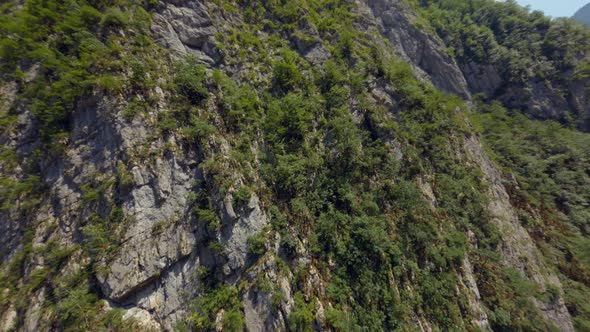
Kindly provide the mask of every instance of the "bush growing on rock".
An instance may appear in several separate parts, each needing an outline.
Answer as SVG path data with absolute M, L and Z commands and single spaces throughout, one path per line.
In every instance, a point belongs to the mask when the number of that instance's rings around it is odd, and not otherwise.
M 208 97 L 208 89 L 206 85 L 206 74 L 205 67 L 197 63 L 195 59 L 190 58 L 183 62 L 178 64 L 175 70 L 174 82 L 176 89 L 179 93 L 190 101 L 193 105 L 197 105 Z

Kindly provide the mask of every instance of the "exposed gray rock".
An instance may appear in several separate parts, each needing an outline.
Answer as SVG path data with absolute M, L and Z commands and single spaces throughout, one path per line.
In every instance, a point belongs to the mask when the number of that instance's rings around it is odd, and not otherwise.
M 249 288 L 244 294 L 243 299 L 246 324 L 249 331 L 287 331 L 287 318 L 293 307 L 292 291 L 289 281 L 289 276 L 282 275 L 277 271 L 279 270 L 274 256 L 267 256 L 247 274 L 247 278 L 250 284 Z M 261 290 L 258 285 L 261 279 L 266 279 L 274 287 L 270 292 Z M 283 299 L 278 303 L 273 304 L 273 295 Z
M 45 288 L 42 288 L 30 301 L 30 305 L 25 315 L 24 320 L 25 320 L 24 325 L 25 326 L 24 330 L 27 332 L 35 332 L 39 331 L 42 320 L 42 310 L 43 302 L 45 299 L 46 294 Z
M 248 238 L 262 231 L 263 227 L 267 225 L 268 221 L 266 216 L 261 209 L 259 205 L 259 201 L 257 195 L 252 195 L 246 207 L 241 207 L 239 217 L 235 214 L 230 196 L 232 195 L 228 195 L 225 200 L 226 215 L 230 216 L 238 217 L 237 221 L 229 224 L 225 225 L 219 235 L 219 240 L 224 246 L 224 253 L 226 254 L 228 261 L 224 268 L 224 272 L 228 275 L 239 271 L 244 267 L 248 251 Z
M 155 37 L 160 43 L 181 55 L 188 54 L 192 54 L 205 63 L 214 64 L 222 59 L 215 45 L 215 35 L 218 31 L 211 18 L 206 2 L 194 1 L 167 1 L 162 3 L 157 13 L 154 14 L 152 27 Z
M 469 86 L 470 91 L 474 94 L 483 93 L 489 97 L 494 96 L 502 84 L 502 79 L 494 66 L 490 65 L 481 65 L 473 62 L 470 62 L 461 66 L 462 71 Z
M 483 331 L 492 331 L 484 305 L 481 301 L 481 297 L 473 272 L 473 268 L 467 256 L 463 261 L 463 265 L 461 269 L 461 276 L 460 281 L 464 287 L 468 288 L 467 296 L 471 312 L 474 317 L 471 322 L 476 327 Z
M 130 238 L 122 247 L 116 259 L 112 262 L 107 262 L 110 270 L 106 276 L 98 275 L 103 291 L 108 298 L 115 301 L 121 301 L 133 293 L 141 289 L 154 280 L 160 277 L 161 273 L 186 256 L 190 255 L 195 244 L 195 239 L 190 229 L 181 224 L 169 226 L 160 234 L 155 234 L 149 229 Z
M 438 203 L 432 187 L 425 177 L 419 177 L 417 180 L 418 187 L 420 188 L 424 197 L 432 209 L 435 209 Z
M 432 82 L 434 86 L 444 91 L 454 93 L 465 99 L 470 99 L 470 93 L 467 88 L 467 83 L 461 71 L 453 58 L 445 52 L 446 48 L 443 42 L 432 34 L 418 27 L 416 17 L 405 2 L 398 0 L 377 0 L 373 1 L 363 0 L 359 2 L 364 8 L 363 14 L 375 17 L 375 19 L 367 19 L 368 22 L 377 22 L 380 33 L 391 42 L 394 48 L 394 53 L 410 64 L 418 75 Z
M 177 34 L 172 25 L 168 21 L 166 17 L 159 13 L 154 13 L 152 18 L 153 20 L 152 30 L 155 36 L 159 36 L 157 40 L 160 44 L 173 51 L 181 55 L 186 55 L 187 51 L 184 45 Z
M 136 308 L 128 309 L 123 316 L 123 320 L 133 320 L 136 327 L 142 331 L 151 332 L 156 332 L 162 330 L 161 325 L 145 310 L 140 309 Z
M 223 321 L 225 313 L 225 310 L 221 309 L 217 314 L 215 318 L 215 331 L 218 332 L 223 332 Z
M 319 43 L 305 51 L 304 56 L 307 61 L 314 65 L 319 65 L 326 61 L 330 57 L 330 53 L 326 46 L 320 43 Z
M 468 137 L 465 141 L 465 150 L 471 160 L 475 162 L 482 171 L 486 180 L 490 184 L 489 191 L 489 204 L 488 209 L 493 221 L 497 224 L 502 235 L 503 245 L 501 249 L 506 265 L 520 271 L 522 276 L 538 284 L 543 292 L 550 284 L 562 291 L 562 287 L 558 278 L 546 267 L 539 254 L 534 242 L 528 233 L 521 225 L 514 207 L 510 203 L 509 196 L 502 182 L 502 177 L 500 172 L 487 155 L 480 141 L 475 137 Z M 537 300 L 534 301 L 541 313 L 558 327 L 560 331 L 574 331 L 571 317 L 561 298 L 549 305 Z
M 11 330 L 14 326 L 16 322 L 17 317 L 17 313 L 14 307 L 14 305 L 10 305 L 4 312 L 0 317 L 0 331 L 5 332 L 7 332 Z
M 188 309 L 191 301 L 201 288 L 200 280 L 197 278 L 198 270 L 201 266 L 200 258 L 194 253 L 190 256 L 182 259 L 173 265 L 161 271 L 157 277 L 152 279 L 152 281 L 145 284 L 134 293 L 128 296 L 121 304 L 140 308 L 150 313 L 162 326 L 164 330 L 170 331 L 177 320 L 186 318 Z
M 24 155 L 30 154 L 38 144 L 38 133 L 35 127 L 31 111 L 16 100 L 18 89 L 16 82 L 11 81 L 7 82 L 0 82 L 0 112 L 7 112 L 12 107 L 16 110 L 17 122 L 13 128 L 4 128 L 0 136 L 0 147 L 8 149 L 14 149 L 17 154 Z M 27 223 L 33 218 L 27 218 L 24 220 L 18 215 L 16 207 L 20 202 L 14 202 L 16 206 L 13 208 L 0 210 L 0 234 L 5 235 L 0 237 L 0 262 L 9 261 L 20 246 L 20 239 Z M 19 165 L 13 168 L 6 165 L 0 161 L 0 174 L 6 176 L 15 181 L 23 180 L 24 175 L 24 169 Z M 25 83 L 29 83 L 32 78 L 37 75 L 38 66 L 32 66 L 26 73 Z

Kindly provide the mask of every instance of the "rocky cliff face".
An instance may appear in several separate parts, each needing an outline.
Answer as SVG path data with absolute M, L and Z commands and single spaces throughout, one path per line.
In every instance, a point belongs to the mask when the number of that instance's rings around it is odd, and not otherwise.
M 246 165 L 235 162 L 237 136 L 224 116 L 228 107 L 215 101 L 222 97 L 211 87 L 206 101 L 202 105 L 219 133 L 187 144 L 181 133 L 164 134 L 154 125 L 177 106 L 174 92 L 164 73 L 144 96 L 128 90 L 112 94 L 98 88 L 77 100 L 69 119 L 69 135 L 64 138 L 64 150 L 57 155 L 36 157 L 32 152 L 42 144 L 37 121 L 26 103 L 19 100 L 18 83 L 6 78 L 2 87 L 5 103 L 16 115 L 18 122 L 0 136 L 2 144 L 19 156 L 16 168 L 3 163 L 2 174 L 14 181 L 28 180 L 29 162 L 38 168 L 38 185 L 44 187 L 33 210 L 22 210 L 20 198 L 1 212 L 0 241 L 5 277 L 16 258 L 23 274 L 2 284 L 5 294 L 26 294 L 26 304 L 16 297 L 3 298 L 0 315 L 4 331 L 13 326 L 20 331 L 61 330 L 69 309 L 58 304 L 54 311 L 44 305 L 60 298 L 60 285 L 84 272 L 89 275 L 87 288 L 99 299 L 96 309 L 105 313 L 117 311 L 138 330 L 171 330 L 185 326 L 207 329 L 195 314 L 211 288 L 211 279 L 236 291 L 229 296 L 237 305 L 214 310 L 216 330 L 231 330 L 225 325 L 233 310 L 238 310 L 248 331 L 285 331 L 305 330 L 295 317 L 304 317 L 301 302 L 307 304 L 313 330 L 343 329 L 330 314 L 336 307 L 329 294 L 336 275 L 332 259 L 320 259 L 306 232 L 299 220 L 316 218 L 297 211 L 280 233 L 270 225 L 278 219 L 270 203 L 282 195 L 269 188 L 244 195 L 239 189 L 264 178 L 261 156 L 268 147 L 263 139 L 252 137 L 246 151 L 257 156 Z M 418 17 L 411 7 L 401 0 L 348 1 L 355 30 L 366 32 L 367 42 L 382 48 L 384 57 L 395 56 L 409 63 L 417 78 L 470 103 L 473 92 L 494 92 L 502 82 L 494 67 L 471 63 L 459 63 L 444 51 L 444 42 L 417 23 Z M 499 267 L 515 269 L 523 280 L 537 285 L 541 294 L 551 288 L 556 295 L 549 300 L 527 296 L 544 321 L 562 331 L 574 331 L 572 319 L 564 302 L 562 284 L 545 262 L 534 240 L 521 225 L 505 184 L 507 178 L 489 156 L 476 133 L 455 131 L 448 140 L 454 158 L 481 175 L 482 193 L 486 202 L 481 222 L 499 230 Z M 243 39 L 233 45 L 225 38 L 250 23 L 247 11 L 214 1 L 160 1 L 153 10 L 149 36 L 162 48 L 171 52 L 159 67 L 163 74 L 174 61 L 190 54 L 206 67 L 207 74 L 217 70 L 239 82 L 250 76 L 257 86 L 277 84 L 264 64 L 231 58 L 235 51 L 258 52 Z M 468 248 L 448 274 L 464 321 L 454 324 L 460 330 L 491 330 L 490 315 L 498 315 L 480 288 L 488 287 L 480 272 L 485 269 L 480 256 L 472 254 L 484 239 L 469 230 Z M 299 68 L 321 68 L 336 57 L 335 37 L 310 21 L 297 21 L 297 28 L 287 27 L 281 35 L 300 56 Z M 402 85 L 385 82 L 376 74 L 367 76 L 367 96 L 389 119 L 397 119 L 407 107 Z M 427 214 L 437 216 L 445 204 L 436 170 L 418 172 L 411 178 L 428 204 Z M 402 302 L 417 301 L 419 270 L 392 271 L 388 285 Z M 432 313 L 415 305 L 404 312 L 406 329 L 430 331 L 440 328 Z M 531 102 L 548 112 L 566 108 L 575 101 L 552 97 L 545 82 L 531 92 Z M 404 146 L 413 144 L 383 128 L 375 130 L 397 160 L 413 160 Z M 376 126 L 352 96 L 348 102 L 355 126 Z M 124 111 L 134 98 L 145 99 L 141 115 L 126 116 Z M 589 109 L 583 87 L 571 86 L 572 96 L 582 109 Z M 264 236 L 264 255 L 252 250 L 255 237 Z M 27 65 L 24 79 L 33 81 L 38 74 L 36 65 Z M 104 223 L 111 243 L 105 244 L 96 234 Z M 52 245 L 68 252 L 58 258 L 48 254 Z M 418 258 L 417 266 L 432 264 L 429 258 Z M 279 48 L 267 50 L 271 58 L 283 51 Z M 56 259 L 60 260 L 55 270 L 46 272 Z M 319 146 L 331 145 L 329 134 Z M 302 7 L 298 13 L 306 16 L 311 9 Z M 260 31 L 258 37 L 264 39 L 268 32 Z M 214 212 L 208 219 L 202 211 Z M 287 23 L 283 16 L 274 22 Z M 132 77 L 133 68 L 124 74 Z M 466 112 L 457 107 L 456 114 Z
M 590 25 L 590 4 L 588 4 L 578 10 L 574 15 L 573 18 L 581 23 L 586 25 Z

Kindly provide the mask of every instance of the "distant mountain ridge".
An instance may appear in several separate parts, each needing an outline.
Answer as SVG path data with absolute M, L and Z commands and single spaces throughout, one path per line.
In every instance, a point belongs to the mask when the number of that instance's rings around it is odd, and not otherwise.
M 590 27 L 590 3 L 588 3 L 574 14 L 573 18 L 582 23 Z

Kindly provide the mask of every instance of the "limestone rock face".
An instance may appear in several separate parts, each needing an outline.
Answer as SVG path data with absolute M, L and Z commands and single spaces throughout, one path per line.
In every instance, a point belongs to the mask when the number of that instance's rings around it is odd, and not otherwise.
M 223 229 L 219 239 L 226 249 L 225 252 L 227 255 L 228 261 L 224 267 L 224 273 L 229 275 L 237 272 L 241 272 L 245 265 L 248 252 L 248 246 L 247 242 L 249 237 L 254 235 L 261 231 L 268 221 L 266 217 L 260 208 L 258 199 L 254 194 L 246 206 L 241 209 L 239 217 L 229 211 L 233 211 L 233 207 L 231 203 L 231 199 L 226 200 L 227 215 L 231 218 L 231 214 L 237 217 L 237 221 L 230 226 Z
M 135 237 L 126 242 L 119 255 L 108 267 L 109 271 L 106 277 L 99 277 L 105 294 L 110 300 L 121 301 L 156 279 L 163 273 L 191 253 L 195 244 L 194 236 L 184 227 L 173 227 L 172 227 L 157 236 Z M 150 230 L 147 234 L 151 234 Z
M 165 46 L 181 54 L 191 54 L 203 61 L 212 64 L 220 60 L 220 56 L 215 46 L 215 34 L 218 30 L 211 17 L 209 9 L 205 3 L 200 1 L 167 1 L 160 4 L 160 8 L 153 18 L 154 22 L 152 29 L 157 40 Z
M 443 42 L 432 34 L 420 29 L 416 22 L 417 18 L 406 4 L 399 0 L 378 0 L 376 1 L 361 1 L 361 5 L 365 10 L 366 15 L 371 15 L 366 19 L 373 24 L 377 24 L 378 31 L 395 46 L 393 52 L 412 65 L 417 74 L 427 80 L 431 81 L 433 85 L 442 90 L 456 94 L 465 99 L 470 99 L 470 94 L 464 76 L 453 58 L 445 52 L 445 46 Z
M 228 169 L 225 187 L 213 182 L 205 173 L 202 166 L 215 153 L 227 158 L 229 143 L 223 138 L 204 140 L 196 153 L 174 137 L 158 138 L 151 120 L 175 105 L 150 104 L 144 118 L 123 119 L 120 111 L 128 96 L 111 96 L 97 92 L 78 103 L 71 119 L 71 134 L 67 139 L 67 149 L 60 158 L 43 161 L 42 181 L 48 189 L 37 214 L 23 217 L 0 209 L 0 252 L 5 253 L 0 261 L 7 262 L 20 251 L 27 226 L 42 224 L 33 235 L 33 248 L 40 251 L 51 239 L 64 248 L 86 245 L 85 228 L 93 216 L 83 208 L 91 204 L 106 221 L 112 208 L 99 199 L 89 200 L 82 186 L 89 184 L 117 183 L 118 203 L 125 220 L 120 228 L 120 240 L 110 256 L 97 264 L 92 277 L 108 310 L 121 309 L 125 320 L 133 321 L 141 331 L 170 331 L 193 312 L 193 302 L 202 296 L 208 286 L 203 280 L 203 274 L 210 273 L 221 283 L 240 288 L 240 301 L 247 331 L 290 331 L 289 314 L 294 311 L 296 286 L 302 286 L 305 299 L 313 305 L 319 318 L 314 321 L 315 331 L 329 330 L 325 321 L 334 308 L 326 299 L 330 282 L 323 273 L 332 267 L 332 262 L 313 263 L 314 253 L 306 251 L 307 240 L 294 233 L 291 239 L 277 235 L 268 239 L 264 257 L 256 257 L 249 249 L 251 238 L 266 232 L 271 226 L 273 216 L 263 194 L 252 194 L 245 203 L 236 204 L 234 195 L 246 176 L 238 167 Z M 503 83 L 497 68 L 470 62 L 459 64 L 446 52 L 444 42 L 420 26 L 410 7 L 401 0 L 351 0 L 359 17 L 354 28 L 375 32 L 386 40 L 387 51 L 408 62 L 419 78 L 446 92 L 457 95 L 468 102 L 475 93 L 495 94 Z M 461 151 L 454 151 L 481 172 L 489 185 L 487 209 L 502 238 L 501 254 L 504 265 L 518 270 L 523 277 L 540 285 L 543 290 L 553 286 L 560 294 L 549 303 L 533 300 L 539 311 L 561 331 L 574 331 L 571 317 L 565 304 L 560 279 L 546 266 L 533 239 L 521 225 L 499 169 L 487 154 L 478 137 L 466 135 Z M 216 34 L 240 23 L 236 18 L 221 16 L 214 1 L 161 0 L 155 9 L 151 30 L 154 40 L 177 57 L 193 55 L 211 71 L 226 68 L 227 63 L 218 47 Z M 573 105 L 581 112 L 590 112 L 586 84 L 573 82 L 570 97 L 564 97 L 547 82 L 535 82 L 527 106 L 545 118 L 559 118 L 563 109 Z M 472 262 L 466 256 L 452 273 L 457 281 L 457 294 L 465 294 L 465 312 L 473 319 L 469 323 L 484 331 L 491 331 L 489 309 L 484 305 Z M 18 118 L 17 130 L 0 135 L 0 144 L 12 147 L 25 155 L 39 145 L 39 134 L 31 112 L 15 99 L 15 85 L 0 86 L 0 92 L 8 103 L 14 103 Z M 16 309 L 14 302 L 0 309 L 0 331 L 9 330 L 20 314 L 23 318 L 23 331 L 43 331 L 45 327 L 40 313 L 49 288 L 40 287 L 25 308 Z M 320 66 L 332 56 L 330 43 L 321 41 L 316 27 L 310 24 L 304 27 L 311 37 L 307 39 L 293 37 L 289 42 L 311 65 Z M 370 81 L 367 95 L 392 119 L 398 116 L 400 106 L 395 97 L 395 87 Z M 203 183 L 213 187 L 211 209 L 220 221 L 207 226 L 196 212 L 195 194 L 204 187 Z M 429 207 L 434 210 L 438 207 L 433 174 L 416 177 L 416 183 Z M 376 129 L 396 161 L 403 161 L 402 141 L 390 137 Z M 413 328 L 422 331 L 434 331 L 423 312 L 411 312 Z M 43 256 L 33 250 L 25 264 L 29 278 L 43 262 Z M 283 257 L 290 257 L 298 271 L 304 271 L 310 276 L 303 280 L 296 279 L 295 272 L 284 271 Z M 396 294 L 416 292 L 412 285 L 398 285 L 392 272 L 390 283 Z M 521 93 L 503 94 L 508 104 L 521 105 Z M 222 331 L 225 311 L 221 309 L 216 315 L 216 326 Z M 363 115 L 354 114 L 356 123 L 371 122 Z M 216 103 L 206 104 L 212 113 L 221 113 Z M 17 169 L 10 177 L 21 178 L 25 172 Z M 255 169 L 248 176 L 258 179 L 260 170 Z M 77 263 L 75 255 L 68 264 L 71 270 Z M 123 170 L 127 174 L 125 185 L 120 184 Z M 68 268 L 64 268 L 57 275 L 69 276 Z M 35 76 L 34 65 L 26 76 Z M 217 120 L 214 125 L 222 127 L 224 122 Z M 263 288 L 260 279 L 269 282 Z
M 3 331 L 9 331 L 15 325 L 17 317 L 17 313 L 14 307 L 10 306 L 7 310 L 6 309 L 1 317 L 2 324 L 0 326 L 0 330 Z
M 463 265 L 461 270 L 462 278 L 462 285 L 469 289 L 468 295 L 469 293 L 468 299 L 469 305 L 475 317 L 472 322 L 476 326 L 483 331 L 491 331 L 490 323 L 484 306 L 481 301 L 481 297 L 473 272 L 473 268 L 470 262 L 468 257 L 466 257 L 463 262 Z
M 253 284 L 243 296 L 244 309 L 246 324 L 249 331 L 283 331 L 287 330 L 287 323 L 288 315 L 291 311 L 293 306 L 292 292 L 287 276 L 282 276 L 277 272 L 278 268 L 276 260 L 271 258 L 259 264 L 252 270 L 246 274 L 247 280 L 254 282 L 255 278 L 261 275 L 270 282 L 274 289 L 268 290 L 262 290 L 260 287 Z M 282 300 L 278 302 L 272 298 L 280 298 Z
M 123 315 L 123 319 L 126 320 L 132 319 L 135 322 L 137 327 L 141 329 L 142 331 L 157 332 L 162 330 L 161 326 L 147 311 L 140 309 L 132 308 Z
M 108 262 L 107 275 L 99 278 L 104 292 L 111 300 L 120 301 L 148 284 L 173 265 L 190 255 L 196 243 L 196 239 L 190 221 L 186 220 L 188 212 L 187 199 L 191 184 L 190 179 L 194 176 L 188 166 L 183 170 L 176 160 L 157 160 L 152 171 L 136 167 L 132 169 L 135 185 L 130 194 L 130 201 L 125 205 L 128 209 L 128 214 L 133 220 L 126 230 L 117 258 L 113 262 Z
M 562 286 L 558 277 L 551 272 L 544 264 L 531 237 L 521 224 L 514 208 L 510 203 L 509 196 L 502 182 L 501 173 L 486 154 L 481 143 L 474 137 L 465 140 L 465 151 L 479 167 L 490 184 L 489 193 L 490 199 L 488 209 L 493 219 L 497 224 L 503 236 L 503 245 L 501 249 L 506 265 L 520 271 L 522 276 L 533 281 L 542 287 L 543 292 L 549 286 L 558 287 L 561 295 Z M 574 331 L 570 314 L 565 306 L 562 297 L 558 294 L 558 299 L 549 304 L 534 300 L 536 304 L 544 316 L 558 327 L 560 331 Z

